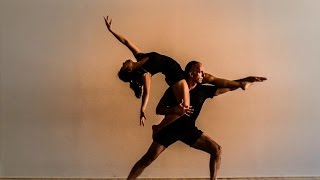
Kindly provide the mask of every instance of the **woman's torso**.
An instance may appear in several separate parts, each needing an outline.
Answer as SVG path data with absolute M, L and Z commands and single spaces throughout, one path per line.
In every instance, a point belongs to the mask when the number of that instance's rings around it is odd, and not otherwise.
M 137 61 L 141 61 L 143 58 L 148 57 L 148 59 L 142 66 L 140 70 L 144 72 L 148 72 L 152 75 L 156 74 L 160 72 L 165 75 L 166 79 L 166 81 L 170 87 L 172 85 L 183 78 L 183 71 L 178 63 L 173 59 L 167 56 L 155 52 L 151 52 L 149 53 L 140 53 L 136 55 L 136 57 Z

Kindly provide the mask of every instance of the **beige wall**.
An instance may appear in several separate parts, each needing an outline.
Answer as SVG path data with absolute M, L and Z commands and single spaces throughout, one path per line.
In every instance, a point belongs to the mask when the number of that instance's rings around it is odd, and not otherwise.
M 3 79 L 2 72 L 2 61 L 4 58 L 4 48 L 3 44 L 4 44 L 2 40 L 4 36 L 3 29 L 4 27 L 2 21 L 3 18 L 2 18 L 1 19 L 0 28 L 0 175 L 4 174 L 3 173 L 4 154 L 4 145 L 3 147 L 4 141 L 2 140 L 6 139 L 4 137 L 5 133 L 4 130 L 5 130 L 4 126 L 3 111 L 3 102 L 4 104 L 3 98 L 2 79 Z M 1 8 L 0 15 L 0 17 L 2 17 L 5 16 Z M 1 5 L 3 4 L 1 3 L 0 3 Z
M 261 75 L 270 78 L 265 83 L 259 84 L 244 92 L 239 90 L 208 101 L 205 105 L 197 125 L 219 143 L 223 148 L 223 156 L 220 176 L 320 176 L 319 111 L 320 102 L 318 81 L 320 29 L 319 16 L 320 1 L 314 0 L 206 0 L 197 1 L 193 0 L 160 1 L 138 0 L 123 1 L 109 0 L 0 0 L 1 24 L 0 64 L 1 68 L 0 100 L 1 100 L 0 176 L 47 177 L 125 177 L 135 162 L 144 154 L 151 142 L 151 125 L 162 119 L 154 113 L 155 106 L 167 86 L 162 76 L 158 75 L 153 78 L 152 95 L 146 115 L 148 119 L 145 127 L 138 127 L 138 112 L 140 101 L 135 99 L 128 86 L 117 79 L 116 74 L 123 60 L 132 57 L 129 51 L 107 32 L 102 17 L 108 14 L 112 16 L 114 29 L 126 35 L 144 51 L 157 51 L 175 58 L 184 67 L 189 60 L 194 59 L 203 62 L 207 71 L 217 76 L 232 79 L 240 78 L 249 75 Z M 177 143 L 164 152 L 144 173 L 143 177 L 208 177 L 208 155 L 189 148 L 181 143 Z

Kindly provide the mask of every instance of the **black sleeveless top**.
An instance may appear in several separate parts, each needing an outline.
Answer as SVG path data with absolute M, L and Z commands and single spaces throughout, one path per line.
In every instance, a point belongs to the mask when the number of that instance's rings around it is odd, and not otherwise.
M 194 89 L 190 90 L 190 105 L 194 110 L 194 112 L 189 116 L 182 116 L 174 122 L 167 126 L 176 126 L 177 128 L 181 128 L 187 126 L 195 126 L 196 119 L 197 119 L 199 115 L 203 105 L 208 98 L 212 98 L 214 97 L 217 90 L 217 87 L 212 85 L 202 84 L 198 84 Z M 170 107 L 174 107 L 180 104 L 176 102 L 176 99 L 172 88 L 170 87 L 169 87 L 164 94 L 160 101 L 164 102 L 165 105 Z
M 138 62 L 139 61 L 146 57 L 150 58 L 142 65 L 140 72 L 141 70 L 144 72 L 148 72 L 152 75 L 156 74 L 160 72 L 165 75 L 167 84 L 170 86 L 174 85 L 177 82 L 183 79 L 184 79 L 184 73 L 179 64 L 173 59 L 167 56 L 154 52 L 149 52 L 151 53 L 140 53 L 135 56 Z

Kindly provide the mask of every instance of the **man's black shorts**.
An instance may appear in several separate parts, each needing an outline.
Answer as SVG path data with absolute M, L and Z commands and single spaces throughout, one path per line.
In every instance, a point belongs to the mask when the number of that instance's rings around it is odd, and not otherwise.
M 153 140 L 158 143 L 166 147 L 167 147 L 179 140 L 190 146 L 192 146 L 200 137 L 203 133 L 203 132 L 196 127 L 194 126 L 185 127 L 179 128 L 175 126 L 169 125 L 162 129 L 156 134 L 153 136 Z

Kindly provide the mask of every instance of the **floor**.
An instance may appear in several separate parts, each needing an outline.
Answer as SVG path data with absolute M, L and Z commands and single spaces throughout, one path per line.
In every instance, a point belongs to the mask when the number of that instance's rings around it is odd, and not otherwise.
M 253 177 L 249 178 L 218 178 L 218 180 L 320 180 L 320 177 L 259 177 Z M 0 180 L 126 180 L 123 178 L 0 178 Z M 140 178 L 137 180 L 210 180 L 207 178 Z

